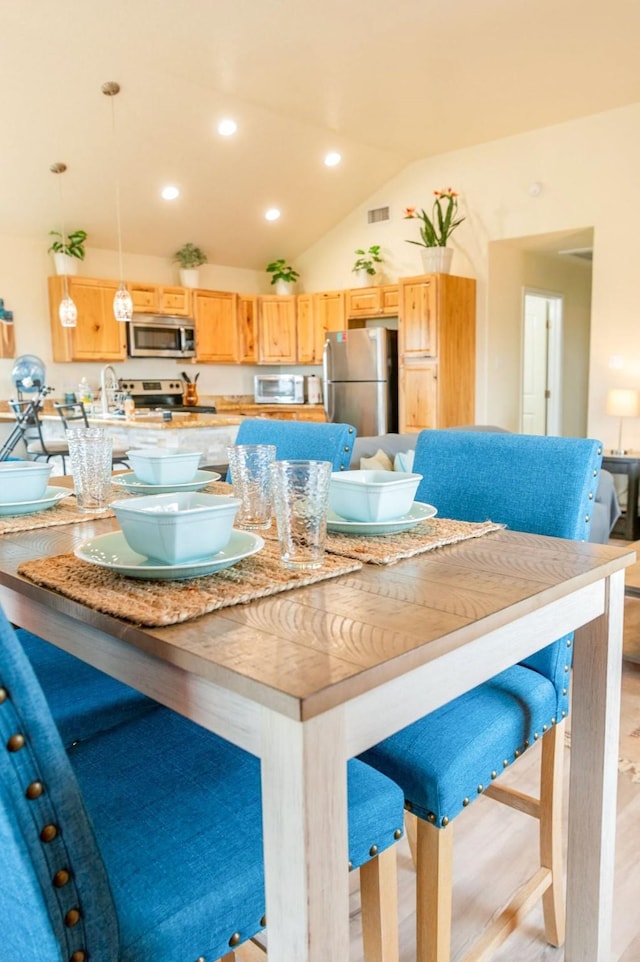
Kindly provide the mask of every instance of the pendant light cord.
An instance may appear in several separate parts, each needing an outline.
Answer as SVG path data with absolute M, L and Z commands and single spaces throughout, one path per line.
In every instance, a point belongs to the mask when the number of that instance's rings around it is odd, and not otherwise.
M 65 243 L 66 235 L 64 211 L 64 204 L 62 180 L 60 177 L 59 182 L 59 197 L 61 221 L 62 239 L 62 253 L 66 258 Z M 63 293 L 65 299 L 69 297 L 68 282 L 66 267 L 66 260 L 64 261 L 65 269 L 63 276 Z M 64 174 L 64 169 L 59 174 Z
M 113 153 L 113 160 L 115 172 L 115 195 L 118 244 L 119 270 L 119 278 L 122 285 L 124 282 L 121 232 L 120 192 L 120 187 L 119 166 L 117 146 L 116 124 L 115 115 L 115 97 L 111 95 L 112 131 Z

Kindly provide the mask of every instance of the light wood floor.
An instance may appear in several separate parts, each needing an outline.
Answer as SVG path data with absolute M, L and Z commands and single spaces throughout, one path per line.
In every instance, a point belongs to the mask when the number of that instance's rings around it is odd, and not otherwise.
M 509 892 L 528 876 L 537 847 L 537 822 L 484 797 L 480 798 L 456 819 L 452 957 L 452 962 L 461 958 L 470 942 L 474 940 L 492 916 L 508 899 Z M 640 962 L 640 783 L 634 783 L 630 772 L 619 775 L 613 948 L 610 962 Z M 493 958 L 493 962 L 563 962 L 564 949 L 553 949 L 544 942 L 540 909 L 536 908 Z M 403 840 L 399 846 L 399 889 L 401 949 L 399 962 L 415 962 L 414 937 L 414 879 L 407 843 Z M 638 761 L 640 757 L 640 665 L 624 662 L 623 715 L 634 719 L 638 730 Z M 537 746 L 533 746 L 505 778 L 510 777 L 526 791 L 536 791 L 538 765 Z M 352 891 L 351 962 L 362 962 L 360 934 L 359 896 L 357 890 Z M 567 792 L 570 749 L 566 749 L 565 783 Z

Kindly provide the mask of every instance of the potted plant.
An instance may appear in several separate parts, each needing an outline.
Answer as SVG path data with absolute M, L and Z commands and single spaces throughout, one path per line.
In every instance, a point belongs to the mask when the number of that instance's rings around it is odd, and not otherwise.
M 180 265 L 180 281 L 182 286 L 190 288 L 197 288 L 199 275 L 198 268 L 207 262 L 207 256 L 201 249 L 189 241 L 173 255 L 173 261 Z
M 352 268 L 352 272 L 354 272 L 356 277 L 356 282 L 358 286 L 367 286 L 371 283 L 370 278 L 376 275 L 376 271 L 375 264 L 382 263 L 383 259 L 380 254 L 380 245 L 372 245 L 367 250 L 361 249 L 356 249 L 355 252 L 358 256 Z
M 407 242 L 421 246 L 425 273 L 449 273 L 453 251 L 445 245 L 455 229 L 464 221 L 464 217 L 457 218 L 458 204 L 458 194 L 449 187 L 448 188 L 434 191 L 435 198 L 430 218 L 423 208 L 418 213 L 415 207 L 404 208 L 404 219 L 418 219 L 422 221 L 420 229 L 420 240 L 408 240 Z
M 294 268 L 286 264 L 285 258 L 280 258 L 270 263 L 265 267 L 266 271 L 272 275 L 271 284 L 275 286 L 277 294 L 292 294 L 295 283 L 300 275 Z
M 48 234 L 54 238 L 47 252 L 53 254 L 56 273 L 60 275 L 75 275 L 77 271 L 77 261 L 85 258 L 84 244 L 87 238 L 87 233 L 83 230 L 76 230 L 64 237 L 60 231 L 52 230 Z

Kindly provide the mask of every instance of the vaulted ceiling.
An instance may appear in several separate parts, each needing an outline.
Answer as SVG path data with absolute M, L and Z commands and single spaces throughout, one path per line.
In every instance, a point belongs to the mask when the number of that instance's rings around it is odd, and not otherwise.
M 168 257 L 187 240 L 204 248 L 211 262 L 259 269 L 275 257 L 295 258 L 390 178 L 416 159 L 640 101 L 637 39 L 640 34 L 640 2 L 632 0 L 348 0 L 111 0 L 107 5 L 94 0 L 4 0 L 0 6 L 0 69 L 4 86 L 0 102 L 0 232 L 42 236 L 60 225 L 60 179 L 48 171 L 54 161 L 69 165 L 62 182 L 66 227 L 87 229 L 90 247 L 115 248 L 115 183 L 120 182 L 124 250 Z M 239 127 L 236 136 L 222 139 L 215 128 L 222 117 L 234 117 Z M 100 92 L 103 82 L 119 81 L 122 91 L 113 102 Z M 170 183 L 182 191 L 177 201 L 162 201 L 159 190 Z M 341 152 L 342 164 L 328 169 L 322 161 L 329 149 Z M 281 209 L 281 220 L 267 224 L 263 214 L 269 206 Z

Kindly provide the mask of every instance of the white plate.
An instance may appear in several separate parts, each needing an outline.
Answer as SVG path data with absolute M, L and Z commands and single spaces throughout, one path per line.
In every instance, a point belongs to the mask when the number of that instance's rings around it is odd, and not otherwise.
M 233 529 L 230 541 L 224 549 L 206 558 L 174 565 L 167 564 L 151 559 L 132 550 L 127 543 L 121 530 L 95 537 L 84 542 L 75 549 L 75 555 L 82 560 L 133 578 L 146 579 L 179 580 L 207 575 L 231 566 L 260 550 L 264 545 L 263 539 L 250 532 Z
M 25 502 L 0 503 L 0 516 L 8 516 L 21 515 L 35 512 L 49 508 L 74 493 L 72 489 L 53 486 L 48 486 L 43 497 L 39 499 Z
M 220 473 L 198 469 L 192 481 L 165 485 L 156 485 L 147 483 L 138 479 L 135 473 L 122 473 L 112 478 L 112 485 L 139 494 L 153 494 L 170 493 L 180 491 L 196 491 L 221 478 Z
M 380 522 L 365 522 L 349 521 L 329 510 L 327 518 L 327 529 L 331 532 L 363 536 L 377 536 L 396 533 L 407 530 L 428 519 L 434 517 L 437 513 L 437 509 L 430 505 L 418 502 L 414 502 L 408 513 L 399 518 Z

